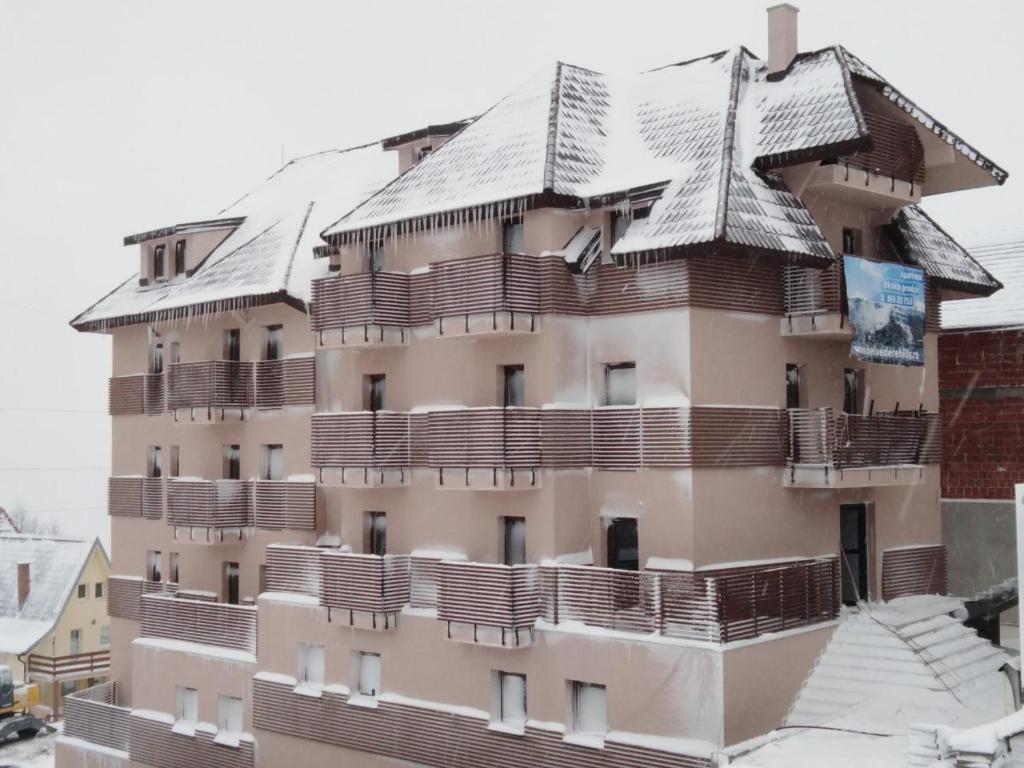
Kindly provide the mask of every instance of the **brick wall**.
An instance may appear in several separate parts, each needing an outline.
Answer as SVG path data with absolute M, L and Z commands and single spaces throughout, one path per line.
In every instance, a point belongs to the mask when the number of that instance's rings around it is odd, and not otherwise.
M 943 428 L 942 497 L 958 499 L 1013 499 L 1014 484 L 1024 482 L 1024 330 L 1007 330 L 941 335 L 939 341 L 941 409 Z

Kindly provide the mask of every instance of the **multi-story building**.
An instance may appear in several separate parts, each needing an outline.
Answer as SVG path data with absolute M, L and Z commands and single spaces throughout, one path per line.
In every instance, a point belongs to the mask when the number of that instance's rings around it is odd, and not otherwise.
M 610 76 L 564 63 L 545 68 L 475 120 L 417 130 L 371 146 L 297 160 L 214 220 L 177 225 L 125 238 L 140 249 L 140 273 L 74 320 L 75 327 L 113 336 L 113 668 L 115 684 L 73 700 L 59 764 L 82 765 L 96 742 L 127 765 L 334 765 L 340 760 L 359 765 L 710 765 L 715 750 L 778 726 L 834 631 L 841 602 L 945 590 L 939 495 L 937 308 L 944 298 L 990 294 L 999 284 L 917 207 L 923 196 L 1001 183 L 1007 175 L 842 46 L 797 54 L 795 8 L 772 8 L 767 62 L 742 47 L 631 76 Z M 917 265 L 928 275 L 924 367 L 866 364 L 850 358 L 842 255 Z

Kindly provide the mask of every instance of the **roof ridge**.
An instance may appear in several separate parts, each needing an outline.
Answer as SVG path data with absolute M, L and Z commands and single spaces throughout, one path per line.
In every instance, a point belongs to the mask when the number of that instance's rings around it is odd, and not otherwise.
M 723 127 L 723 143 L 720 167 L 719 190 L 715 221 L 715 238 L 726 239 L 730 188 L 735 151 L 735 143 L 737 138 L 736 125 L 740 86 L 744 69 L 744 58 L 738 51 L 731 66 L 729 97 L 726 110 L 725 123 Z
M 549 109 L 547 138 L 542 186 L 542 190 L 553 190 L 554 186 L 558 139 L 560 134 L 559 118 L 561 102 L 562 68 L 564 63 L 556 60 L 554 77 L 551 89 L 551 101 Z

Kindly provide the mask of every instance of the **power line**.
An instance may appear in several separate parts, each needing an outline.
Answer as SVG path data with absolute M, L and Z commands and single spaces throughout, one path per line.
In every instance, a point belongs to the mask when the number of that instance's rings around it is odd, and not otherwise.
M 29 514 L 43 514 L 101 510 L 106 509 L 106 506 L 98 506 L 76 507 L 41 509 L 22 504 L 15 507 L 19 511 L 23 510 Z
M 68 319 L 65 316 L 49 310 L 39 308 L 7 301 L 0 301 L 0 306 L 4 306 L 45 315 L 65 321 Z
M 0 467 L 0 472 L 19 472 L 42 471 L 103 471 L 108 472 L 111 467 Z
M 107 411 L 101 410 L 75 409 L 46 408 L 40 407 L 26 407 L 0 406 L 0 412 L 40 413 L 89 414 L 100 414 L 108 416 L 111 415 Z

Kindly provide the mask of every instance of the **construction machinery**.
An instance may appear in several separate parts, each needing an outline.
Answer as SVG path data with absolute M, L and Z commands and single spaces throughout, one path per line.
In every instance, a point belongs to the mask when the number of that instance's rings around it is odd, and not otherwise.
M 0 665 L 0 745 L 15 734 L 21 739 L 34 738 L 38 732 L 47 728 L 44 721 L 32 714 L 31 709 L 39 705 L 39 689 L 37 685 L 23 683 L 15 684 L 10 666 Z

